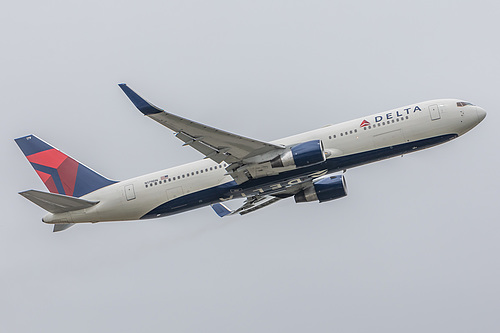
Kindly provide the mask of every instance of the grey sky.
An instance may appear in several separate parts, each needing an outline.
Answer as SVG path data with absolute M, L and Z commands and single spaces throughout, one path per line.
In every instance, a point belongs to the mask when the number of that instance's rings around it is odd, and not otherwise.
M 5 4 L 0 14 L 2 41 L 0 84 L 3 114 L 0 133 L 3 220 L 0 224 L 0 328 L 6 332 L 157 332 L 499 332 L 500 287 L 498 201 L 499 162 L 498 115 L 500 5 L 495 1 L 103 1 L 22 1 Z M 124 179 L 202 158 L 198 152 L 182 147 L 169 130 L 140 115 L 117 86 L 124 81 L 151 102 L 170 111 L 230 131 L 266 141 L 415 102 L 436 98 L 460 98 L 478 104 L 489 113 L 485 121 L 465 136 L 436 148 L 351 170 L 347 174 L 349 197 L 329 203 L 296 205 L 289 199 L 248 216 L 221 220 L 208 208 L 154 221 L 82 225 L 54 235 L 40 220 L 44 212 L 16 193 L 29 188 L 45 189 L 12 139 L 32 132 L 110 178 Z

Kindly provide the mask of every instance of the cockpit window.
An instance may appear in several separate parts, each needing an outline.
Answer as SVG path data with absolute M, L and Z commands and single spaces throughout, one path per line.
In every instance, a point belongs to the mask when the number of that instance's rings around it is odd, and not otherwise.
M 468 106 L 473 106 L 473 104 L 468 102 L 457 102 L 457 106 L 460 107 L 466 106 L 470 105 Z

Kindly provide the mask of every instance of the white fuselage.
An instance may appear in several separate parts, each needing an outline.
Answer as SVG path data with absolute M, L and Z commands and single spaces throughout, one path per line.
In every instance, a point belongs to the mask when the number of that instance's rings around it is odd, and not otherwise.
M 464 134 L 478 124 L 485 116 L 484 110 L 474 105 L 458 106 L 459 99 L 443 99 L 419 103 L 322 128 L 273 141 L 274 144 L 289 146 L 312 140 L 322 140 L 328 160 L 317 167 L 318 171 L 328 168 L 329 173 L 439 144 Z M 281 176 L 268 177 L 269 182 L 264 178 L 254 185 L 236 185 L 232 177 L 227 174 L 225 163 L 218 164 L 209 159 L 205 159 L 115 183 L 88 194 L 81 198 L 100 202 L 91 208 L 58 214 L 49 214 L 42 220 L 47 223 L 68 223 L 137 220 L 142 218 L 169 215 L 237 197 L 231 194 L 234 188 L 244 188 L 240 197 L 256 191 L 262 191 L 263 184 L 267 186 L 282 181 L 287 181 L 300 174 L 300 170 Z M 311 167 L 306 171 L 311 173 Z

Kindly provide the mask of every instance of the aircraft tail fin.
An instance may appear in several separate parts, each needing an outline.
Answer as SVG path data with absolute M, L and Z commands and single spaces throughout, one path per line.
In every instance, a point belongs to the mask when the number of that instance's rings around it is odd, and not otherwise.
M 15 139 L 15 141 L 50 192 L 73 197 L 80 197 L 103 187 L 116 183 L 115 181 L 108 179 L 45 142 L 34 135 L 28 135 Z
M 73 197 L 64 195 L 44 192 L 36 190 L 29 190 L 18 193 L 32 202 L 49 212 L 54 214 L 61 213 L 78 210 L 82 209 L 89 208 L 100 202 L 98 201 L 91 201 Z

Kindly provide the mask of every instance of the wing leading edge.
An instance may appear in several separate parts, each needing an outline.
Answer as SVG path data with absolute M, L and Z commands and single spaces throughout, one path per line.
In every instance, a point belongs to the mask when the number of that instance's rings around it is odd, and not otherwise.
M 225 162 L 229 164 L 235 164 L 244 165 L 244 160 L 273 151 L 280 151 L 285 147 L 245 137 L 215 128 L 172 114 L 161 109 L 146 101 L 125 84 L 118 84 L 137 109 L 147 116 L 170 129 L 176 133 L 176 137 L 183 141 L 185 146 L 190 146 L 209 158 L 218 163 Z

